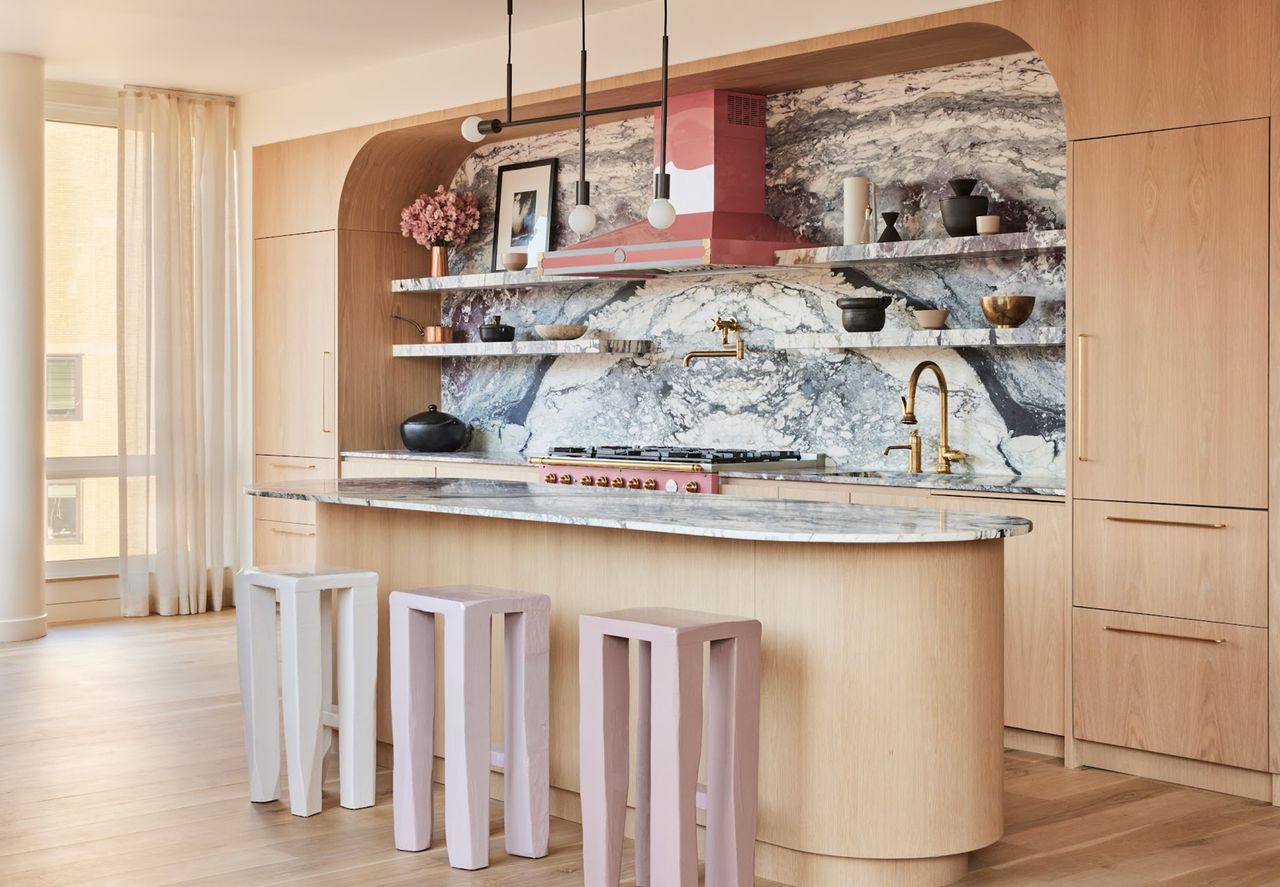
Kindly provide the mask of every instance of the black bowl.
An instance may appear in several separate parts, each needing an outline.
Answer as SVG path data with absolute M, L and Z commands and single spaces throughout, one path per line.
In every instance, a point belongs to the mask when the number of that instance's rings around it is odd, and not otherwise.
M 885 310 L 892 301 L 890 296 L 881 296 L 877 297 L 842 297 L 837 300 L 837 305 L 842 311 L 841 318 L 844 329 L 849 332 L 874 332 L 882 330 L 886 322 Z
M 513 326 L 505 324 L 484 324 L 479 329 L 480 340 L 487 343 L 506 342 L 514 341 L 515 335 L 515 331 Z

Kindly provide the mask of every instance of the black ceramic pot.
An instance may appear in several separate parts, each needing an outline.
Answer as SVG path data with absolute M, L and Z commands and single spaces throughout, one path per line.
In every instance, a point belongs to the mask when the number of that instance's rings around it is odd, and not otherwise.
M 407 449 L 414 452 L 452 452 L 461 448 L 466 441 L 468 430 L 467 425 L 452 415 L 440 411 L 436 404 L 430 404 L 426 411 L 415 414 L 402 422 L 400 428 L 401 437 Z
M 841 319 L 844 329 L 849 332 L 876 332 L 882 330 L 886 321 L 885 310 L 892 300 L 888 295 L 880 297 L 843 297 L 837 300 L 837 305 L 842 311 Z
M 987 214 L 989 202 L 986 196 L 973 196 L 972 192 L 977 183 L 977 179 L 965 178 L 959 178 L 948 181 L 955 195 L 941 199 L 941 205 L 944 228 L 951 237 L 971 236 L 977 234 L 976 219 L 979 215 Z
M 492 316 L 486 320 L 486 323 L 479 328 L 480 337 L 482 342 L 512 342 L 515 337 L 514 326 L 501 323 L 501 316 Z

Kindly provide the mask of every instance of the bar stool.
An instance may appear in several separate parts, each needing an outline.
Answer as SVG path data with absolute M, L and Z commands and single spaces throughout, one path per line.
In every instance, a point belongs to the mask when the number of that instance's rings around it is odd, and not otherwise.
M 549 822 L 549 772 L 548 691 L 550 600 L 548 596 L 472 586 L 395 591 L 390 596 L 394 835 L 398 850 L 417 851 L 430 848 L 433 828 L 432 783 L 435 701 L 435 617 L 444 620 L 445 828 L 450 866 L 472 871 L 489 865 L 489 771 L 491 764 L 504 769 L 505 845 L 510 855 L 540 859 L 548 854 Z M 504 748 L 500 754 L 490 751 L 491 618 L 504 616 Z
M 584 884 L 588 887 L 617 887 L 620 878 L 628 785 L 629 641 L 639 641 L 639 715 L 637 724 L 635 845 L 637 886 L 694 887 L 699 883 L 696 817 L 701 740 L 703 644 L 710 643 L 709 722 L 706 798 L 706 884 L 710 887 L 751 887 L 754 883 L 754 843 L 757 808 L 761 624 L 755 620 L 664 608 L 646 608 L 580 616 L 580 782 L 583 828 Z
M 331 747 L 333 730 L 339 733 L 340 804 L 353 810 L 374 805 L 377 647 L 377 573 L 337 567 L 309 569 L 280 568 L 240 570 L 235 581 L 238 658 L 251 798 L 255 802 L 275 801 L 280 797 L 279 711 L 277 707 L 275 600 L 279 593 L 284 722 L 291 812 L 299 817 L 320 813 L 324 756 Z M 331 607 L 336 605 L 338 620 L 338 705 L 333 700 L 333 652 Z

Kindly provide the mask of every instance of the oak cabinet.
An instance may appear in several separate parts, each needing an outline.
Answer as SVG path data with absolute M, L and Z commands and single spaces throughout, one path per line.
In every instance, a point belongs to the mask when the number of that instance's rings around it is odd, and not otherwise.
M 257 455 L 288 456 L 333 459 L 336 455 L 336 382 L 335 378 L 336 316 L 336 237 L 333 231 L 256 240 L 255 245 L 254 276 L 254 448 Z
M 1267 401 L 1268 335 L 1268 121 L 1247 121 L 1076 142 L 1072 150 L 1071 309 L 1073 320 L 1073 495 L 1077 498 L 1260 508 L 1267 506 Z
M 289 565 L 310 565 L 316 562 L 316 530 L 314 525 L 255 519 L 253 525 L 254 563 L 263 567 Z

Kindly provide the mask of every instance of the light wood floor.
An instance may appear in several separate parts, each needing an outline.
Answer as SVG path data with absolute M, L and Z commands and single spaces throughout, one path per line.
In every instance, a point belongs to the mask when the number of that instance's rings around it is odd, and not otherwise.
M 380 773 L 378 806 L 351 812 L 336 806 L 336 784 L 326 789 L 324 813 L 309 819 L 292 818 L 285 803 L 253 805 L 246 801 L 232 614 L 226 613 L 55 627 L 48 639 L 0 647 L 0 883 L 8 887 L 83 885 L 373 885 L 486 885 L 490 887 L 569 887 L 581 884 L 578 827 L 554 820 L 551 857 L 539 861 L 506 858 L 496 831 L 492 867 L 480 873 L 455 872 L 447 867 L 443 845 L 420 854 L 398 853 L 391 844 L 390 773 Z M 1146 885 L 1280 885 L 1280 810 L 1258 803 L 1095 770 L 1064 771 L 1055 759 L 1010 751 L 1006 756 L 1007 831 L 1003 841 L 977 854 L 967 885 L 1068 885 L 1115 887 Z

